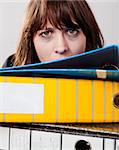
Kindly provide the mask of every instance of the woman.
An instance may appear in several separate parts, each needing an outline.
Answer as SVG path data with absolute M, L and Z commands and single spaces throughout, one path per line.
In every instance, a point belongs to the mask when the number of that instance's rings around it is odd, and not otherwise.
M 103 37 L 96 21 L 92 12 L 90 8 L 85 0 L 79 0 L 71 1 L 67 0 L 61 1 L 39 0 L 31 0 L 28 6 L 26 17 L 24 23 L 23 29 L 21 35 L 21 37 L 16 50 L 16 53 L 8 58 L 3 66 L 4 67 L 14 66 L 18 66 L 28 64 L 54 60 L 63 58 L 81 53 L 87 51 L 101 47 L 103 47 L 104 43 Z

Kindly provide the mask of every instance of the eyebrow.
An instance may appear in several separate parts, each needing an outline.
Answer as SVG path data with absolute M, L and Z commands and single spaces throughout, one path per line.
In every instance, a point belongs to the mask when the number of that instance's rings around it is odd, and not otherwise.
M 41 30 L 51 30 L 55 28 L 52 27 L 46 27 Z
M 50 30 L 54 30 L 54 28 L 52 27 L 46 27 L 44 28 L 39 30 L 39 31 Z M 81 30 L 80 26 L 79 28 L 75 28 L 71 27 L 73 28 L 64 27 L 62 30 L 72 29 L 76 29 Z

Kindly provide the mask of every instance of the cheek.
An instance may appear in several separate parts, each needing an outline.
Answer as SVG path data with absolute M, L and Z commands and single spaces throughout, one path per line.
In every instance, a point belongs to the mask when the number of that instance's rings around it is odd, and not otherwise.
M 71 48 L 72 53 L 77 54 L 85 52 L 86 48 L 86 38 L 84 34 L 82 34 L 82 35 L 78 37 L 75 41 L 72 41 L 70 46 Z
M 33 39 L 34 46 L 37 54 L 39 58 L 46 55 L 48 51 L 47 48 L 48 50 L 48 48 L 45 43 L 41 42 L 39 38 L 40 37 L 36 35 Z

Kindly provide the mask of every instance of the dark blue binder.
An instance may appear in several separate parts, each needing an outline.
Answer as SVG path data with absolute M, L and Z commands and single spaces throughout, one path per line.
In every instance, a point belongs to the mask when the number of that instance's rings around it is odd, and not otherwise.
M 106 80 L 114 80 L 119 81 L 119 70 L 118 72 L 119 64 L 119 45 L 112 45 L 102 48 L 98 48 L 98 49 L 87 52 L 73 56 L 68 57 L 64 59 L 57 60 L 48 62 L 44 62 L 40 63 L 26 65 L 22 66 L 12 67 L 0 69 L 0 76 L 18 76 L 37 77 L 46 77 L 63 78 L 79 78 L 94 79 L 98 79 L 96 71 L 97 71 L 97 69 L 105 70 L 106 74 Z

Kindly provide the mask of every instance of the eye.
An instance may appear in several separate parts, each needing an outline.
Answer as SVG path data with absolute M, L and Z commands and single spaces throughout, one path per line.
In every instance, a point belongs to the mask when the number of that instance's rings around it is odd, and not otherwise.
M 50 38 L 52 35 L 53 31 L 51 30 L 47 30 L 40 33 L 40 35 L 41 37 L 46 38 Z
M 79 34 L 81 29 L 67 29 L 67 31 L 66 31 L 68 35 L 69 36 L 74 37 L 78 35 Z

